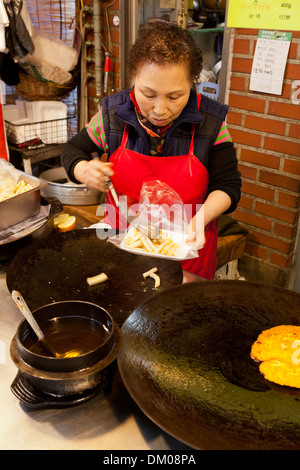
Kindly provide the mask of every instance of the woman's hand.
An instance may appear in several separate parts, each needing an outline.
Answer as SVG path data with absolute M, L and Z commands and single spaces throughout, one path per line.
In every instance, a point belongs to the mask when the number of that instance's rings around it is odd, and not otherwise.
M 105 184 L 107 176 L 111 177 L 114 173 L 113 168 L 113 163 L 105 163 L 96 158 L 92 160 L 88 161 L 83 160 L 77 163 L 74 169 L 74 175 L 76 179 L 90 188 L 98 190 L 102 192 L 107 192 L 107 188 Z
M 187 235 L 187 242 L 194 245 L 196 249 L 201 249 L 205 243 L 205 233 L 204 229 L 209 222 L 215 219 L 226 211 L 230 207 L 231 203 L 231 199 L 224 191 L 216 190 L 209 194 L 205 202 L 191 220 L 188 226 Z
M 187 243 L 193 245 L 194 248 L 198 250 L 199 249 L 203 248 L 203 247 L 205 243 L 205 236 L 204 227 L 205 229 L 204 220 L 204 205 L 202 205 L 202 206 L 199 210 L 191 220 L 188 226 L 187 233 Z

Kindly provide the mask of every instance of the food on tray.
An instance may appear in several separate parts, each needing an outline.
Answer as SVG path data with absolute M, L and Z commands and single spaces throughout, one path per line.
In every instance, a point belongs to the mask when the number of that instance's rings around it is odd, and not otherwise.
M 160 285 L 160 278 L 156 273 L 158 269 L 157 268 L 156 266 L 148 271 L 143 273 L 143 277 L 145 278 L 149 276 L 155 280 L 155 288 L 159 287 Z
M 103 272 L 99 274 L 92 277 L 89 277 L 86 279 L 88 284 L 91 286 L 93 286 L 97 284 L 105 282 L 107 279 L 108 281 L 108 276 L 104 273 Z
M 162 254 L 168 256 L 176 256 L 178 249 L 180 245 L 172 240 L 169 235 L 165 233 L 161 230 L 159 232 L 159 237 L 156 239 L 151 240 L 151 239 L 142 235 L 137 229 L 133 228 L 124 239 L 124 243 L 125 243 L 127 247 L 138 251 L 158 254 Z
M 62 213 L 55 217 L 54 218 L 54 227 L 57 231 L 62 232 L 73 230 L 75 228 L 77 221 L 76 217 L 68 214 L 66 213 Z
M 20 180 L 17 184 L 9 183 L 5 184 L 5 183 L 0 186 L 0 202 L 30 190 L 34 187 L 29 183 L 23 180 Z
M 266 379 L 277 384 L 287 386 L 300 388 L 300 326 L 288 325 L 279 325 L 262 332 L 252 346 L 250 355 L 253 359 L 260 362 L 259 369 Z

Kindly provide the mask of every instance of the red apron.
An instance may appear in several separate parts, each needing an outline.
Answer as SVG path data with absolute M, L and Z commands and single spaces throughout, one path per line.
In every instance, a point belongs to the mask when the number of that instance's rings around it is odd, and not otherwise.
M 184 204 L 193 204 L 192 216 L 196 211 L 196 205 L 203 204 L 206 198 L 209 177 L 206 169 L 194 154 L 194 139 L 195 125 L 193 131 L 188 155 L 161 157 L 149 156 L 127 149 L 128 131 L 126 124 L 120 147 L 110 156 L 109 161 L 114 164 L 114 174 L 112 181 L 119 195 L 126 195 L 130 205 L 139 203 L 141 187 L 145 181 L 159 180 L 165 182 L 178 193 Z M 205 246 L 200 250 L 197 258 L 181 261 L 182 268 L 206 279 L 213 279 L 216 271 L 218 227 L 216 219 L 205 226 Z M 116 215 L 112 216 L 111 210 L 109 210 L 104 221 L 114 228 L 125 228 L 116 224 Z M 114 206 L 116 213 L 121 217 L 109 191 L 106 197 L 106 204 Z

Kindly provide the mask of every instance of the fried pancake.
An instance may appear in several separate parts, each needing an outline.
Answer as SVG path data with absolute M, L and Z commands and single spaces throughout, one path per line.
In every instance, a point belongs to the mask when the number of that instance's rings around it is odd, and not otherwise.
M 300 388 L 300 365 L 298 364 L 289 363 L 284 361 L 275 360 L 266 361 L 261 363 L 259 367 L 260 372 L 261 372 L 266 380 L 270 381 L 283 386 L 287 386 L 296 388 Z
M 286 325 L 280 325 L 264 331 L 259 335 L 256 341 L 252 346 L 251 351 L 251 357 L 259 362 L 273 359 L 285 360 L 290 361 L 293 353 L 292 346 L 295 340 L 300 340 L 300 326 Z
M 261 362 L 259 369 L 266 379 L 277 384 L 300 388 L 300 359 L 300 326 L 286 325 L 281 325 L 269 329 L 262 332 L 252 346 L 250 356 L 255 360 Z

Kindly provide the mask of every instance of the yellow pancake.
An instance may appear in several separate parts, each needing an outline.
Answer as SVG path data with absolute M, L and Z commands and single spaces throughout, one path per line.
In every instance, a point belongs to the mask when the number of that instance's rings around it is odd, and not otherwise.
M 262 332 L 252 346 L 250 356 L 255 360 L 261 362 L 259 369 L 266 379 L 277 384 L 300 388 L 300 326 L 288 325 L 281 325 L 269 329 Z

